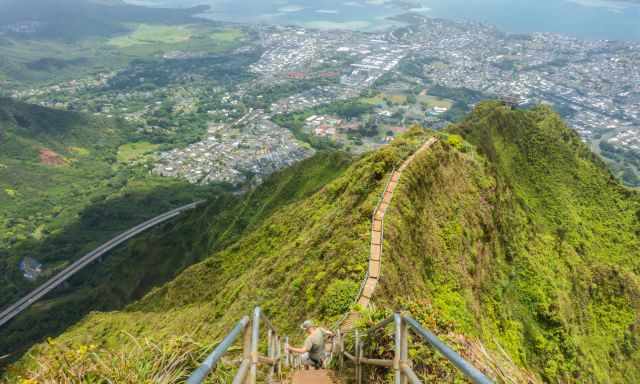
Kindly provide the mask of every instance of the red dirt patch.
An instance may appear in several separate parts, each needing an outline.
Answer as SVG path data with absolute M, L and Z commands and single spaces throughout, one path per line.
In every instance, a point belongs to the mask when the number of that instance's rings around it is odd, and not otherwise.
M 65 164 L 65 160 L 62 156 L 51 150 L 46 148 L 41 148 L 39 154 L 41 164 L 42 163 L 48 165 L 60 166 Z

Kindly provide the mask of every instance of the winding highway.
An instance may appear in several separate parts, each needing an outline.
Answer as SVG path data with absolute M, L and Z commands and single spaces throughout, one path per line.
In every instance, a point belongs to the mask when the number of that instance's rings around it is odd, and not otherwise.
M 115 237 L 76 261 L 34 290 L 4 310 L 0 314 L 0 327 L 8 322 L 26 309 L 38 300 L 53 290 L 65 281 L 82 269 L 121 244 L 141 233 L 151 228 L 167 221 L 179 215 L 185 211 L 194 209 L 205 201 L 199 201 L 178 208 L 153 218 Z

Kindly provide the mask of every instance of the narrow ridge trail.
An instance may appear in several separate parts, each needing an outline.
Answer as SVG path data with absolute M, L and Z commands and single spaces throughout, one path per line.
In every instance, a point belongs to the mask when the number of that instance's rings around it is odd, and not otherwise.
M 419 154 L 427 150 L 439 140 L 435 137 L 432 137 L 423 144 L 420 148 L 404 161 L 402 165 L 396 170 L 394 170 L 385 189 L 380 202 L 373 214 L 372 220 L 371 237 L 371 248 L 367 275 L 357 299 L 357 304 L 363 308 L 367 308 L 376 289 L 381 275 L 382 249 L 383 244 L 384 218 L 387 210 L 391 203 L 396 188 L 400 181 L 403 172 L 413 161 Z M 296 370 L 291 377 L 291 384 L 335 384 L 327 370 Z M 354 323 L 359 317 L 359 312 L 353 310 L 345 318 L 343 322 L 339 326 L 342 331 L 347 331 L 353 328 Z
M 413 161 L 419 154 L 427 150 L 439 140 L 435 137 L 431 137 L 415 152 L 408 158 L 403 163 L 398 169 L 393 172 L 383 194 L 382 199 L 373 214 L 371 233 L 371 248 L 367 275 L 357 299 L 358 306 L 367 309 L 379 282 L 381 271 L 383 239 L 384 227 L 384 218 L 387 210 L 391 203 L 396 188 L 400 181 L 403 172 Z M 356 311 L 351 311 L 345 318 L 339 327 L 343 332 L 352 329 L 356 320 L 359 318 L 360 314 Z

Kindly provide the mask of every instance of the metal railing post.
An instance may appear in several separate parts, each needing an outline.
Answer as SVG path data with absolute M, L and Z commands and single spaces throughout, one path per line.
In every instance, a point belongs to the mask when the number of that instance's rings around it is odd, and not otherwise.
M 282 344 L 279 336 L 276 335 L 275 342 L 275 356 L 273 356 L 277 359 L 276 370 L 279 375 L 282 371 L 281 366 L 282 362 L 281 360 L 281 356 Z
M 361 384 L 361 373 L 360 375 L 361 368 L 361 364 L 360 359 L 361 355 L 360 350 L 360 344 L 359 333 L 357 329 L 355 332 L 355 357 L 356 369 L 355 373 L 356 377 L 356 382 L 357 384 Z
M 289 344 L 289 340 L 288 336 L 286 337 L 285 338 L 285 367 L 289 368 L 290 366 L 290 361 Z
M 260 308 L 256 307 L 254 312 L 254 316 L 252 325 L 251 344 L 251 367 L 248 380 L 249 384 L 256 384 L 257 378 L 257 368 L 259 359 L 258 350 L 259 339 L 260 319 Z
M 363 378 L 363 370 L 364 366 L 363 361 L 364 347 L 364 343 L 361 341 L 359 344 L 359 364 L 360 368 L 359 371 L 358 384 L 362 384 Z
M 395 338 L 395 343 L 393 364 L 394 374 L 394 384 L 402 384 L 402 380 L 403 376 L 400 365 L 401 363 L 402 337 L 402 317 L 397 311 L 394 315 L 394 320 L 395 330 L 394 334 Z
M 267 331 L 267 348 L 266 357 L 271 360 L 274 356 L 274 346 L 273 344 L 274 340 L 273 333 L 272 329 L 268 328 Z M 270 366 L 268 370 L 268 372 L 267 383 L 271 384 L 273 381 L 273 375 L 275 367 L 276 366 Z
M 245 327 L 243 337 L 243 362 L 249 362 L 250 365 L 252 361 L 252 356 L 251 352 L 252 348 L 252 324 L 250 321 Z M 249 375 L 245 375 L 243 382 L 245 384 L 249 384 Z
M 410 367 L 410 364 L 408 352 L 408 342 L 409 330 L 407 322 L 401 319 L 401 325 L 400 336 L 401 340 L 400 347 L 400 367 L 402 373 L 401 384 L 408 384 L 409 379 L 402 368 L 404 366 Z
M 342 372 L 344 365 L 344 345 L 341 332 L 340 330 L 337 331 L 338 341 L 338 360 L 339 368 Z

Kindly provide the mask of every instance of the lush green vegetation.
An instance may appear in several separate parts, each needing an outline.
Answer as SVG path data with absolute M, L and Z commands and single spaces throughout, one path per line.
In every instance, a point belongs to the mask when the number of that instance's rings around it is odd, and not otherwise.
M 121 231 L 169 209 L 210 195 L 216 187 L 207 188 L 195 187 L 183 182 L 150 176 L 144 164 L 117 163 L 118 154 L 126 161 L 134 156 L 129 148 L 141 148 L 129 143 L 130 127 L 121 121 L 92 118 L 81 114 L 52 110 L 16 102 L 9 99 L 0 99 L 0 130 L 2 137 L 0 144 L 0 240 L 0 306 L 4 307 L 37 284 L 24 279 L 17 265 L 23 257 L 30 256 L 44 263 L 46 275 L 51 275 L 72 260 L 89 251 Z M 9 348 L 9 343 L 2 342 L 2 348 Z M 146 152 L 150 146 L 141 143 Z
M 558 117 L 545 106 L 528 111 L 513 111 L 496 102 L 480 103 L 475 112 L 453 128 L 430 150 L 420 155 L 404 173 L 385 222 L 385 241 L 382 284 L 375 297 L 375 309 L 365 313 L 364 322 L 372 322 L 393 309 L 403 308 L 494 375 L 516 382 L 537 381 L 575 383 L 639 382 L 640 378 L 640 261 L 640 196 L 618 184 L 604 165 Z M 165 344 L 178 337 L 213 345 L 239 317 L 259 303 L 282 331 L 299 337 L 298 323 L 309 316 L 329 325 L 346 309 L 364 273 L 369 249 L 370 215 L 391 170 L 420 145 L 429 134 L 415 128 L 388 146 L 364 156 L 346 169 L 331 169 L 323 187 L 317 182 L 308 190 L 296 177 L 328 168 L 322 164 L 337 162 L 329 153 L 301 164 L 283 190 L 278 182 L 257 190 L 239 205 L 246 209 L 192 213 L 216 219 L 175 224 L 185 231 L 175 246 L 165 242 L 168 254 L 196 249 L 208 258 L 186 269 L 176 278 L 120 312 L 92 314 L 52 342 L 38 345 L 11 370 L 11 377 L 44 375 L 54 381 L 61 380 L 63 369 L 47 370 L 42 367 L 64 351 L 92 347 L 102 359 L 122 353 L 134 360 L 148 358 L 151 352 L 139 349 L 131 337 Z M 453 368 L 427 348 L 411 350 L 424 381 L 461 382 Z M 380 335 L 369 352 L 388 356 L 390 338 Z M 95 365 L 89 372 L 97 377 L 114 379 L 114 372 Z M 177 363 L 175 373 L 193 369 L 193 360 Z M 187 345 L 183 351 L 193 357 L 193 348 Z M 371 371 L 372 380 L 383 371 Z M 277 204 L 285 196 L 298 196 Z M 136 368 L 124 368 L 137 375 Z
M 119 162 L 126 163 L 139 159 L 144 156 L 152 153 L 158 149 L 159 145 L 147 142 L 141 141 L 143 142 L 137 142 L 129 143 L 122 145 L 118 148 L 117 158 Z
M 369 155 L 345 171 L 349 159 L 338 153 L 321 154 L 302 163 L 292 171 L 285 171 L 250 194 L 238 204 L 226 204 L 230 208 L 216 215 L 214 205 L 193 214 L 194 222 L 181 222 L 166 240 L 144 242 L 145 252 L 154 253 L 147 261 L 164 260 L 162 255 L 176 259 L 175 255 L 205 252 L 210 255 L 205 261 L 188 268 L 171 283 L 156 290 L 117 314 L 118 320 L 107 314 L 89 315 L 90 320 L 76 326 L 77 333 L 64 341 L 38 346 L 37 350 L 52 350 L 67 345 L 75 351 L 82 345 L 96 344 L 97 348 L 132 347 L 132 341 L 122 330 L 137 338 L 149 338 L 160 344 L 166 335 L 192 334 L 192 339 L 212 344 L 237 317 L 259 302 L 275 321 L 290 332 L 298 329 L 298 322 L 310 314 L 334 320 L 348 307 L 364 271 L 368 252 L 369 217 L 386 180 L 386 175 L 417 147 L 424 139 L 424 133 L 416 132 L 411 136 L 398 140 L 396 144 Z M 137 256 L 145 254 L 138 248 Z M 109 374 L 99 370 L 96 374 Z
M 378 298 L 378 306 L 409 305 L 420 319 L 455 341 L 459 335 L 481 341 L 493 351 L 504 350 L 519 366 L 529 368 L 547 382 L 637 382 L 640 377 L 640 336 L 638 325 L 640 321 L 639 238 L 640 196 L 619 185 L 574 132 L 566 128 L 558 116 L 543 106 L 531 111 L 510 111 L 496 103 L 484 103 L 463 122 L 452 129 L 477 146 L 478 152 L 455 135 L 441 144 L 441 149 L 425 154 L 419 163 L 409 169 L 399 190 L 385 229 L 386 245 L 385 282 Z M 523 382 L 522 377 L 515 374 L 516 382 Z
M 155 44 L 175 44 L 189 40 L 192 36 L 189 30 L 183 26 L 173 26 L 155 25 L 141 24 L 136 26 L 134 30 L 128 35 L 116 37 L 110 40 L 108 44 L 121 48 L 131 47 L 136 45 Z
M 69 281 L 65 287 L 57 290 L 54 295 L 37 304 L 0 331 L 0 338 L 4 341 L 0 347 L 0 354 L 15 352 L 46 336 L 54 335 L 80 319 L 91 310 L 115 310 L 140 297 L 153 287 L 161 284 L 172 278 L 185 268 L 237 239 L 240 235 L 257 226 L 276 210 L 314 193 L 338 174 L 351 162 L 347 155 L 339 153 L 322 153 L 289 169 L 273 175 L 258 188 L 247 193 L 242 197 L 214 189 L 200 196 L 209 198 L 207 207 L 186 215 L 180 220 L 144 234 L 129 242 L 127 246 L 115 251 L 102 262 L 91 266 Z M 113 199 L 89 207 L 81 214 L 82 218 L 76 225 L 66 228 L 62 234 L 45 242 L 40 247 L 58 252 L 70 248 L 75 244 L 86 244 L 87 249 L 98 245 L 99 230 L 110 229 L 124 217 L 131 216 L 131 206 L 151 206 L 166 207 L 187 192 L 174 187 L 158 188 L 152 194 L 139 194 L 125 198 Z

